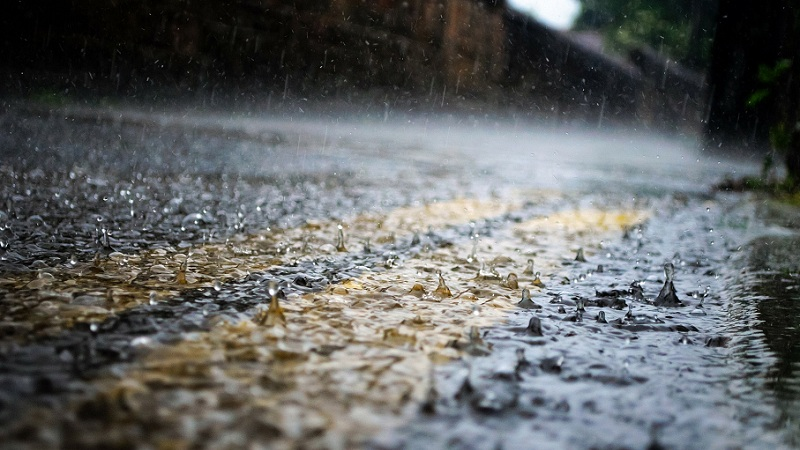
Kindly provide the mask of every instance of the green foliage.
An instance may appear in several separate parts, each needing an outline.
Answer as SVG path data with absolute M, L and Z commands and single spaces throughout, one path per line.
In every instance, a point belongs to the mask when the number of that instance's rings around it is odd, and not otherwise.
M 768 97 L 770 93 L 770 88 L 759 88 L 750 95 L 747 100 L 746 105 L 749 107 L 754 107 Z
M 576 29 L 597 30 L 603 34 L 607 43 L 613 50 L 624 52 L 644 44 L 680 60 L 708 61 L 712 42 L 711 35 L 699 42 L 691 43 L 692 21 L 692 0 L 657 1 L 653 0 L 582 0 L 582 11 L 577 21 Z
M 792 59 L 785 58 L 778 61 L 774 66 L 760 65 L 758 71 L 758 79 L 761 83 L 768 84 L 773 84 L 779 81 L 779 78 L 789 70 L 792 66 Z
M 766 99 L 780 83 L 782 77 L 786 74 L 792 66 L 792 59 L 782 59 L 771 66 L 763 64 L 759 65 L 758 70 L 758 80 L 761 86 L 754 91 L 748 98 L 746 103 L 747 107 L 754 107 Z
M 789 126 L 785 122 L 781 121 L 770 127 L 769 134 L 769 138 L 772 148 L 783 151 L 787 150 L 791 144 L 792 134 Z

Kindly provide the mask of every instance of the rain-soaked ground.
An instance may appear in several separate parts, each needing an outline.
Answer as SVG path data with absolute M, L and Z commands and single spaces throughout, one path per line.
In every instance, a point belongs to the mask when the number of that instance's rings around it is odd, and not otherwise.
M 0 447 L 276 448 L 777 448 L 798 446 L 800 386 L 797 313 L 800 263 L 797 210 L 749 194 L 722 192 L 712 186 L 725 177 L 756 173 L 759 160 L 734 160 L 697 150 L 692 139 L 664 138 L 637 131 L 586 131 L 483 117 L 382 116 L 318 117 L 182 110 L 62 107 L 54 110 L 17 103 L 4 105 L 0 142 Z

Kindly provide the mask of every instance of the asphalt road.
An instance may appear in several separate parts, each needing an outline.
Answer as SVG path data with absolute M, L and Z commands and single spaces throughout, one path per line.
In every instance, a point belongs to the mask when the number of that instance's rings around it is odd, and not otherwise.
M 767 243 L 793 236 L 792 212 L 766 213 L 759 197 L 713 189 L 723 177 L 758 173 L 759 159 L 733 159 L 699 148 L 691 138 L 655 136 L 640 130 L 580 130 L 484 116 L 382 116 L 199 110 L 194 108 L 58 107 L 12 103 L 0 117 L 3 243 L 0 364 L 2 440 L 7 447 L 119 446 L 130 447 L 419 448 L 642 448 L 655 444 L 673 448 L 792 447 L 797 436 L 793 390 L 774 387 L 776 368 L 791 366 L 794 357 L 775 348 L 792 324 L 770 327 L 761 305 L 786 296 L 764 292 L 760 275 L 780 273 Z M 664 263 L 675 265 L 674 285 L 683 306 L 663 306 Z M 779 378 L 793 384 L 797 375 L 784 369 Z M 524 288 L 534 304 L 521 303 Z

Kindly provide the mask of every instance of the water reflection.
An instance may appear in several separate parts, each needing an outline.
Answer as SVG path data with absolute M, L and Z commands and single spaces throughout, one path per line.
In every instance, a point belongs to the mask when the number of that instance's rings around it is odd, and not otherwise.
M 754 273 L 744 279 L 742 290 L 750 295 L 748 300 L 754 303 L 756 314 L 752 326 L 762 334 L 769 353 L 774 355 L 766 376 L 766 386 L 774 392 L 777 405 L 781 411 L 780 424 L 790 430 L 791 445 L 800 445 L 800 352 L 800 277 L 797 271 L 800 266 L 800 237 L 771 236 L 755 240 L 751 245 L 752 251 L 750 261 L 751 269 Z M 757 358 L 751 354 L 744 356 L 752 360 Z

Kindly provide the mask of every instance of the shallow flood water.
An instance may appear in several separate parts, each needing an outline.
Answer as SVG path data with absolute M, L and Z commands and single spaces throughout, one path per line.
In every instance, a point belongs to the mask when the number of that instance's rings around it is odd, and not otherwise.
M 655 444 L 671 448 L 790 447 L 797 444 L 797 324 L 792 318 L 797 264 L 792 211 L 774 212 L 750 195 L 715 192 L 710 186 L 725 176 L 757 172 L 758 162 L 729 160 L 692 149 L 691 142 L 632 133 L 546 129 L 474 119 L 409 117 L 391 124 L 361 119 L 276 120 L 262 117 L 142 115 L 134 111 L 71 110 L 49 115 L 11 108 L 3 117 L 2 207 L 2 345 L 0 359 L 2 438 L 11 445 L 190 445 L 343 448 L 355 445 L 377 448 L 642 448 Z M 665 262 L 674 265 L 674 288 L 682 306 L 656 306 L 665 281 Z M 531 299 L 519 305 L 525 288 Z M 274 301 L 269 285 L 278 282 Z

